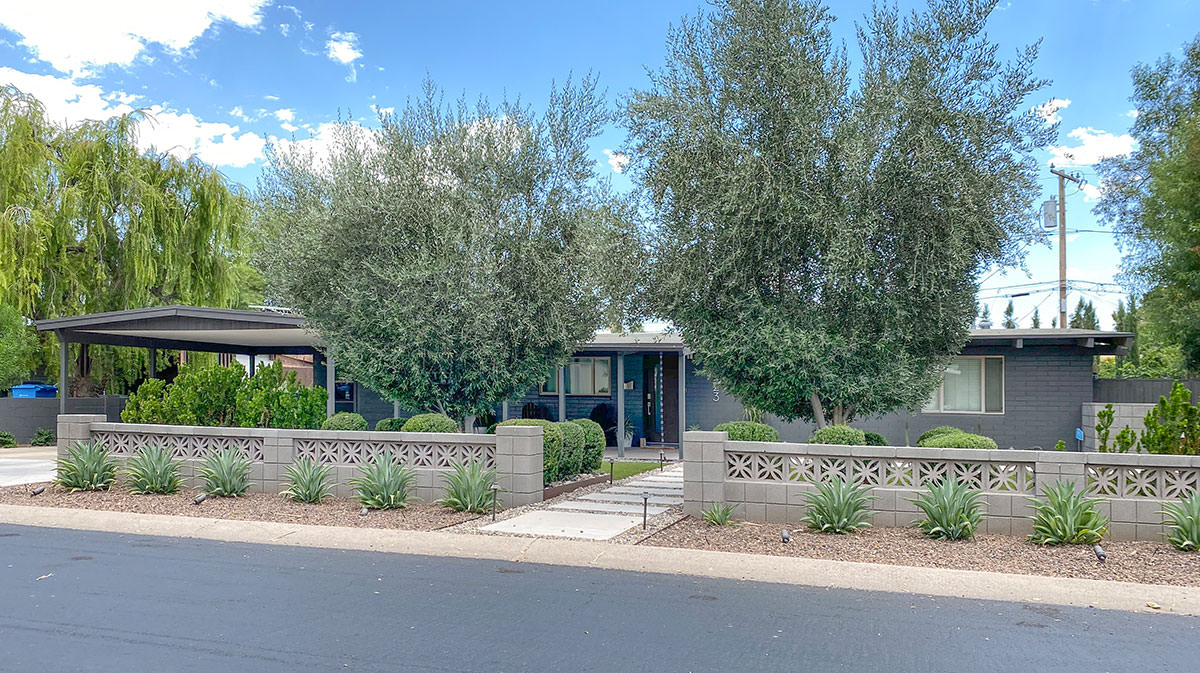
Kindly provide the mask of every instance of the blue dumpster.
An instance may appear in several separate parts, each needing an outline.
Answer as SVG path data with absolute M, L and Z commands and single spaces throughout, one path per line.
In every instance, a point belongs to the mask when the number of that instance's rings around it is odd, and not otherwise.
M 55 398 L 57 395 L 57 386 L 33 383 L 26 383 L 13 386 L 11 394 L 13 398 Z

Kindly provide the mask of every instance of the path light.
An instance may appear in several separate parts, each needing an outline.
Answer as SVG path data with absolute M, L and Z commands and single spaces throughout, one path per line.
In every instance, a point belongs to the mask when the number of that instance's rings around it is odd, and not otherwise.
M 500 485 L 495 483 L 491 486 L 492 494 L 492 520 L 496 521 L 497 506 L 498 494 L 501 489 Z
M 614 476 L 615 472 L 614 463 L 615 465 L 615 459 L 609 457 L 610 469 L 610 484 L 613 483 Z
M 660 450 L 660 472 L 664 469 L 665 457 L 665 452 L 662 450 Z
M 1106 562 L 1106 554 L 1104 550 L 1100 544 L 1095 544 L 1091 547 L 1098 561 L 1102 564 Z
M 642 495 L 643 499 L 643 529 L 644 531 L 647 527 L 648 498 L 651 496 L 647 491 L 643 491 Z
M 31 497 L 39 495 L 45 491 L 45 486 L 40 486 L 36 488 L 31 491 Z
M 195 505 L 199 505 L 207 499 L 207 493 L 201 493 L 195 498 L 193 502 Z
M 790 543 L 792 540 L 790 533 L 786 528 L 781 531 L 781 539 L 782 543 Z
M 365 517 L 368 515 L 369 511 L 368 507 L 364 505 L 361 509 L 359 516 L 360 515 L 361 517 Z

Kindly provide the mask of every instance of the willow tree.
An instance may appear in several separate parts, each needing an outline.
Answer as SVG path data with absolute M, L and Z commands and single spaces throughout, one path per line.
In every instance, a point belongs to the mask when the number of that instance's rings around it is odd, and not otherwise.
M 1034 150 L 1051 141 L 1055 132 L 1030 111 L 1027 98 L 1045 84 L 1031 75 L 1037 45 L 1020 50 L 1011 62 L 998 58 L 983 29 L 995 2 L 934 0 L 926 11 L 902 15 L 890 5 L 876 7 L 857 31 L 862 64 L 852 72 L 845 47 L 834 43 L 830 10 L 815 0 L 719 0 L 711 12 L 683 22 L 669 33 L 666 66 L 651 73 L 651 87 L 633 93 L 626 104 L 633 175 L 646 188 L 656 210 L 651 298 L 657 314 L 677 327 L 703 370 L 743 403 L 789 419 L 804 418 L 820 425 L 922 405 L 938 383 L 940 369 L 964 346 L 975 311 L 976 280 L 982 267 L 1015 261 L 1019 242 L 1033 237 L 1033 203 L 1038 193 Z
M 408 409 L 441 411 L 455 416 L 479 414 L 535 385 L 605 324 L 621 322 L 635 289 L 641 245 L 628 202 L 614 197 L 597 177 L 587 144 L 610 118 L 591 78 L 553 90 L 543 113 L 512 102 L 444 105 L 436 88 L 428 83 L 423 97 L 393 115 L 382 116 L 378 130 L 342 123 L 327 158 L 301 152 L 273 152 L 270 167 L 261 184 L 262 264 L 272 297 L 300 311 L 332 352 L 337 367 Z
M 0 92 L 0 260 L 0 302 L 14 306 L 25 318 L 38 319 L 174 303 L 224 307 L 236 304 L 247 275 L 245 228 L 250 215 L 245 191 L 196 158 L 180 161 L 170 155 L 138 150 L 138 127 L 152 121 L 135 114 L 66 126 L 50 123 L 37 100 L 10 87 Z M 102 389 L 139 378 L 144 356 L 134 351 L 92 348 L 92 372 Z M 46 365 L 56 369 L 57 358 L 47 357 Z

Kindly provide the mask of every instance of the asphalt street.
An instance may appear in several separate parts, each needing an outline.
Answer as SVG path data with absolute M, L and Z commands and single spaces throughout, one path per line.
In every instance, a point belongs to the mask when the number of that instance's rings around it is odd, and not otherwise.
M 394 672 L 609 671 L 614 672 L 869 671 L 1052 671 L 1108 672 L 1194 671 L 1200 658 L 1200 618 L 805 587 L 631 572 L 87 532 L 0 524 L 0 671 L 383 671 Z

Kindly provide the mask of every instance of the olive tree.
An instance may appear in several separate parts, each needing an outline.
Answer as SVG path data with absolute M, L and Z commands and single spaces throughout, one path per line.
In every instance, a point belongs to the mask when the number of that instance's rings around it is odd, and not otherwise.
M 654 205 L 652 307 L 680 331 L 703 371 L 744 403 L 789 419 L 804 418 L 821 425 L 923 404 L 938 383 L 940 371 L 969 338 L 979 271 L 990 265 L 1014 262 L 1020 242 L 1032 238 L 1037 164 L 1032 151 L 1051 142 L 1057 129 L 1037 116 L 1025 100 L 1045 83 L 1030 74 L 1038 46 L 1025 47 L 1010 61 L 1001 60 L 983 30 L 995 2 L 936 0 L 924 11 L 903 15 L 891 6 L 877 7 L 857 29 L 861 63 L 852 70 L 845 47 L 834 44 L 831 11 L 816 0 L 718 0 L 711 12 L 685 21 L 669 33 L 666 66 L 652 72 L 650 87 L 633 93 L 625 104 L 632 172 Z
M 327 157 L 299 151 L 275 151 L 260 189 L 264 271 L 273 297 L 300 312 L 330 350 L 338 368 L 410 410 L 435 410 L 455 416 L 479 414 L 537 384 L 603 325 L 621 321 L 635 292 L 641 237 L 631 220 L 632 204 L 614 196 L 597 178 L 587 144 L 611 117 L 592 78 L 553 89 L 543 113 L 514 102 L 445 105 L 437 88 L 428 82 L 422 97 L 394 114 L 382 116 L 377 130 L 345 122 L 339 127 Z

